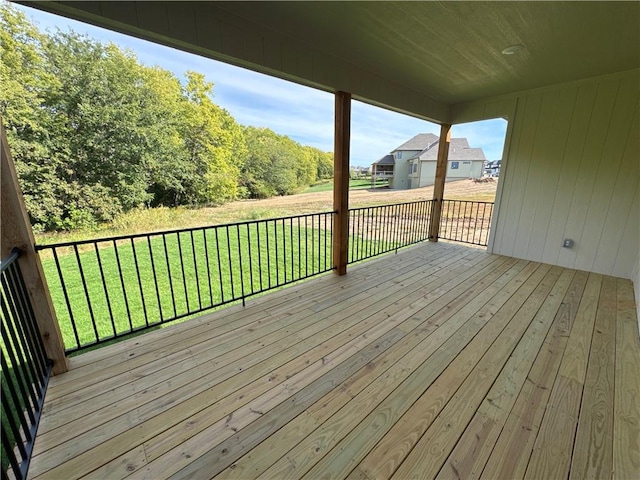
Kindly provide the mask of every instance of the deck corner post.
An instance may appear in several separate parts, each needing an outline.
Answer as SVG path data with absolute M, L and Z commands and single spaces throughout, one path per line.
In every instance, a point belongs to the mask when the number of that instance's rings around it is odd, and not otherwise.
M 0 255 L 3 259 L 16 247 L 20 249 L 21 254 L 18 260 L 33 309 L 47 357 L 53 361 L 52 374 L 59 374 L 68 371 L 68 365 L 63 340 L 40 259 L 35 249 L 35 241 L 14 165 L 9 148 L 4 127 L 0 122 L 1 147 L 0 152 L 0 176 L 1 180 L 0 193 L 0 220 L 1 230 Z
M 438 147 L 432 209 L 429 232 L 429 241 L 434 242 L 438 242 L 441 215 L 446 177 L 450 139 L 451 124 L 442 124 L 440 134 Z
M 348 207 L 349 169 L 350 153 L 351 93 L 337 91 L 335 95 L 334 171 L 333 190 L 333 208 L 335 212 L 335 217 L 333 237 L 333 264 L 337 275 L 346 275 L 348 258 Z

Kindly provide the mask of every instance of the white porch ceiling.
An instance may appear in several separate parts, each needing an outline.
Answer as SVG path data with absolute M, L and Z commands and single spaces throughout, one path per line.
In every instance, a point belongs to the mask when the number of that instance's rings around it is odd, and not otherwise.
M 640 60 L 640 3 L 636 2 L 296 2 L 225 2 L 219 7 L 256 23 L 278 30 L 299 43 L 307 44 L 379 75 L 394 79 L 411 88 L 448 103 L 470 100 L 636 68 Z M 515 44 L 525 45 L 524 54 L 508 56 L 500 54 L 504 48 Z
M 640 64 L 640 2 L 241 2 L 29 2 L 28 5 L 254 69 L 331 91 L 346 90 L 363 100 L 434 120 L 446 121 L 453 104 L 638 68 Z M 500 51 L 515 43 L 526 47 L 520 55 L 505 56 Z

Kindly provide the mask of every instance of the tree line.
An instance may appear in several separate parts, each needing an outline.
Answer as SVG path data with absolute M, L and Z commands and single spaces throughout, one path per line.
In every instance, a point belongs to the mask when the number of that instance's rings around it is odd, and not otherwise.
M 213 84 L 198 72 L 187 72 L 183 81 L 164 68 L 141 65 L 133 53 L 70 31 L 41 32 L 18 10 L 5 3 L 0 3 L 0 110 L 32 224 L 40 230 L 57 230 L 84 227 L 111 220 L 121 213 L 139 207 L 218 205 L 238 198 L 264 198 L 275 195 L 287 195 L 318 180 L 332 177 L 332 154 L 304 145 L 268 129 L 239 125 L 229 112 L 213 103 Z

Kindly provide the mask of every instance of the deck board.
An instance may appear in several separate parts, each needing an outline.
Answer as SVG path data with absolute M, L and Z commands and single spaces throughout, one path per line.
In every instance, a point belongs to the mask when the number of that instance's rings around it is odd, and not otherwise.
M 71 359 L 72 371 L 51 380 L 29 474 L 31 478 L 309 478 L 547 478 L 570 475 L 575 478 L 640 478 L 638 383 L 640 349 L 632 288 L 629 281 L 488 254 L 481 250 L 443 242 L 423 244 L 350 267 L 347 277 L 328 275 L 247 301 L 247 307 L 234 306 Z

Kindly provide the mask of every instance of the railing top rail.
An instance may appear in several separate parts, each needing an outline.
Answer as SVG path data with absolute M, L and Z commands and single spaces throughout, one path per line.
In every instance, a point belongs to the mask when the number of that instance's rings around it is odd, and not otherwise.
M 447 199 L 445 199 L 447 198 L 443 199 L 443 202 L 455 202 L 464 203 L 483 204 L 489 204 L 493 205 L 495 203 L 491 201 L 485 201 L 467 200 Z
M 8 256 L 0 261 L 0 273 L 5 271 L 20 255 L 21 253 L 20 249 L 16 248 L 14 248 Z
M 45 244 L 35 244 L 36 251 L 52 248 L 67 247 L 78 245 L 94 244 L 100 242 L 107 242 L 148 237 L 156 235 L 162 235 L 187 232 L 203 231 L 203 230 L 254 224 L 308 217 L 322 215 L 334 214 L 338 211 L 326 211 L 319 212 L 261 219 L 238 222 L 233 222 L 178 229 L 161 230 L 150 232 L 134 234 L 104 237 L 82 240 Z
M 399 206 L 417 204 L 419 204 L 433 201 L 433 199 L 425 199 L 416 201 L 408 202 L 404 202 L 388 204 L 382 204 L 359 207 L 349 208 L 349 211 L 356 211 L 369 209 L 374 208 L 379 208 Z

